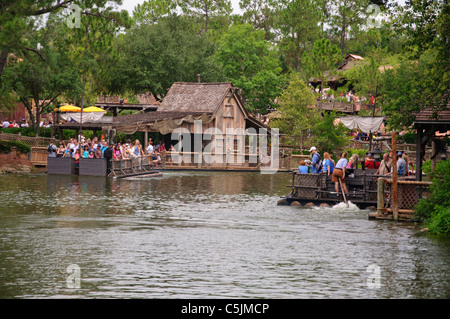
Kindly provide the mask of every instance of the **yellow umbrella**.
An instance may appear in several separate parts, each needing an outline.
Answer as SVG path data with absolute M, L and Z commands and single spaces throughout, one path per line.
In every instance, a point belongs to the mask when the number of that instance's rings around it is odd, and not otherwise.
M 61 106 L 59 109 L 60 112 L 81 112 L 81 108 L 76 106 L 70 105 L 63 105 L 65 106 Z
M 95 106 L 90 106 L 92 107 L 83 108 L 83 112 L 104 112 L 106 115 L 106 111 L 105 110 Z

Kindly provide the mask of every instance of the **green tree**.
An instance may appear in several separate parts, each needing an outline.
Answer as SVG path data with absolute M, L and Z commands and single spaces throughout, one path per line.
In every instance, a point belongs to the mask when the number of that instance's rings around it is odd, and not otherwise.
M 370 3 L 368 0 L 331 0 L 330 4 L 336 8 L 330 18 L 330 24 L 333 30 L 339 37 L 339 46 L 342 54 L 344 55 L 347 53 L 346 48 L 350 33 L 357 34 L 358 29 L 364 25 L 368 12 L 366 12 Z
M 2 2 L 0 6 L 0 78 L 6 64 L 8 55 L 13 52 L 15 55 L 27 57 L 32 54 L 38 55 L 41 59 L 45 61 L 45 57 L 38 48 L 32 46 L 29 40 L 36 29 L 36 22 L 37 18 L 49 13 L 56 13 L 75 4 L 83 7 L 83 10 L 79 11 L 80 15 L 92 15 L 91 8 L 103 8 L 108 1 L 106 0 L 79 0 L 81 1 L 69 0 L 8 0 Z M 121 5 L 122 0 L 111 1 Z
M 277 22 L 275 25 L 281 36 L 278 45 L 281 54 L 289 67 L 297 71 L 300 71 L 301 62 L 301 58 L 304 52 L 311 48 L 315 40 L 319 38 L 320 34 L 320 22 L 322 18 L 322 13 L 316 0 L 298 0 L 290 1 L 284 0 L 278 2 L 277 10 L 278 14 Z
M 203 82 L 214 82 L 220 80 L 222 74 L 220 66 L 213 61 L 214 47 L 207 37 L 203 37 L 192 31 L 190 22 L 180 16 L 170 16 L 163 19 L 158 23 L 153 25 L 141 25 L 133 27 L 125 34 L 116 38 L 113 49 L 120 53 L 120 60 L 108 67 L 109 81 L 106 87 L 108 92 L 123 93 L 127 91 L 134 93 L 152 92 L 156 96 L 164 97 L 174 82 L 182 81 L 187 82 L 196 82 L 199 73 Z
M 375 50 L 363 61 L 361 61 L 352 68 L 344 71 L 342 71 L 342 76 L 352 83 L 354 93 L 362 99 L 367 104 L 373 106 L 372 115 L 373 115 L 382 91 L 382 78 L 385 71 L 395 66 L 398 64 L 396 56 L 389 56 L 386 52 L 386 50 Z
M 30 57 L 24 61 L 9 64 L 4 70 L 1 81 L 2 85 L 7 85 L 25 106 L 30 117 L 30 121 L 35 130 L 38 131 L 40 122 L 41 114 L 51 111 L 52 104 L 56 102 L 58 98 L 64 96 L 64 94 L 79 93 L 81 88 L 78 71 L 70 62 L 64 51 L 59 51 L 46 47 L 45 52 L 47 57 L 46 61 L 42 61 L 39 57 Z
M 313 107 L 315 101 L 311 90 L 303 81 L 298 72 L 292 72 L 289 78 L 289 83 L 285 91 L 277 98 L 278 102 L 277 112 L 279 116 L 270 121 L 271 127 L 280 129 L 280 133 L 297 138 L 302 142 L 309 136 L 309 130 L 313 127 L 320 117 L 320 113 Z
M 89 14 L 81 15 L 80 20 L 80 27 L 69 28 L 66 24 L 60 25 L 59 31 L 60 37 L 56 40 L 58 44 L 70 49 L 69 54 L 72 61 L 80 71 L 82 75 L 82 88 L 80 106 L 84 107 L 86 103 L 86 86 L 92 87 L 97 92 L 101 90 L 102 77 L 106 76 L 103 62 L 106 57 L 110 57 L 114 54 L 112 44 L 115 37 L 122 29 L 130 24 L 131 20 L 129 19 L 128 12 L 124 10 L 120 12 L 113 11 L 109 8 L 96 8 L 90 9 Z M 91 99 L 97 94 L 94 93 Z
M 416 205 L 415 210 L 416 217 L 423 222 L 425 226 L 430 228 L 430 232 L 450 236 L 450 160 L 444 160 L 437 163 L 435 171 L 431 173 L 431 166 L 428 167 L 428 171 L 424 166 L 424 171 L 430 175 L 432 183 L 430 187 L 431 192 L 429 197 L 424 199 L 420 199 L 418 205 Z
M 440 110 L 445 109 L 449 102 L 450 74 L 450 42 L 449 38 L 450 30 L 450 5 L 443 1 L 436 1 L 418 0 L 408 2 L 394 25 L 398 33 L 406 37 L 405 49 L 400 64 L 397 68 L 386 71 L 383 77 L 383 109 L 388 116 L 390 125 L 397 128 L 411 125 L 417 113 L 426 108 L 433 111 L 432 117 L 436 118 Z
M 275 98 L 281 94 L 285 82 L 285 78 L 281 73 L 281 68 L 276 53 L 264 37 L 264 31 L 260 30 L 254 30 L 250 24 L 233 25 L 219 42 L 215 57 L 218 62 L 223 66 L 226 81 L 230 81 L 236 86 L 242 89 L 244 98 L 246 102 L 248 110 L 265 114 L 267 113 L 267 109 L 274 106 Z
M 136 5 L 133 11 L 133 19 L 139 24 L 152 24 L 157 23 L 160 19 L 176 13 L 176 9 L 178 8 L 178 4 L 176 0 L 148 0 Z
M 349 130 L 340 122 L 337 124 L 334 123 L 338 115 L 335 110 L 331 112 L 325 112 L 322 118 L 315 122 L 311 129 L 312 141 L 317 148 L 322 152 L 327 152 L 331 154 L 337 155 L 337 152 L 343 150 L 347 146 L 350 141 L 352 137 L 348 135 Z
M 303 62 L 305 70 L 305 73 L 309 76 L 315 77 L 321 81 L 321 93 L 323 90 L 324 84 L 327 83 L 327 78 L 332 75 L 336 74 L 336 70 L 338 63 L 342 58 L 341 52 L 337 46 L 331 43 L 330 39 L 320 39 L 316 41 L 315 40 L 313 48 L 311 51 L 307 52 L 303 55 Z
M 266 40 L 272 40 L 275 36 L 274 30 L 273 30 L 275 22 L 278 16 L 278 12 L 276 8 L 278 1 L 268 0 L 240 0 L 239 3 L 240 9 L 243 10 L 242 17 L 242 23 L 247 23 L 253 25 L 254 29 L 264 31 Z
M 179 0 L 179 3 L 184 13 L 195 18 L 199 21 L 202 26 L 200 32 L 200 33 L 207 32 L 209 28 L 212 19 L 222 16 L 226 16 L 230 15 L 232 11 L 231 2 L 228 0 Z

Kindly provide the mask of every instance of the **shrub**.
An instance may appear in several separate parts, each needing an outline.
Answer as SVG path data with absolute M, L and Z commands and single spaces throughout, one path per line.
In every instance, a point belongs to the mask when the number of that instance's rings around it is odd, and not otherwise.
M 430 232 L 436 234 L 448 236 L 450 236 L 450 207 L 446 208 L 442 207 L 437 211 L 435 212 L 426 224 L 425 226 L 428 227 Z
M 411 144 L 416 144 L 417 134 L 416 132 L 406 132 L 402 137 L 404 143 Z
M 22 142 L 14 141 L 0 141 L 0 153 L 7 153 L 5 154 L 11 153 L 13 148 L 15 148 L 17 152 L 21 153 L 22 154 L 26 154 L 30 152 L 32 148 L 28 145 Z
M 438 163 L 437 163 L 435 171 L 430 173 L 432 184 L 430 187 L 430 197 L 425 199 L 420 199 L 415 208 L 415 214 L 423 223 L 429 227 L 432 232 L 443 235 L 450 235 L 448 228 L 450 221 L 450 161 L 444 160 Z M 427 173 L 430 168 L 426 167 L 423 172 Z

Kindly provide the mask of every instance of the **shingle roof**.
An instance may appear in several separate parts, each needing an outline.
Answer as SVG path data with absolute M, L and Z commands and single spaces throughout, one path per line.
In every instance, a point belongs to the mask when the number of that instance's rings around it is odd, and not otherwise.
M 446 108 L 437 112 L 437 117 L 433 116 L 435 112 L 434 110 L 430 109 L 425 109 L 417 113 L 416 117 L 414 121 L 416 123 L 428 123 L 445 124 L 449 125 L 450 123 L 450 106 L 449 104 Z
M 232 84 L 227 82 L 223 83 L 195 83 L 178 82 L 174 83 L 158 108 L 157 112 L 189 112 L 212 113 L 218 108 L 229 91 L 233 86 Z
M 159 121 L 167 119 L 177 119 L 185 117 L 189 115 L 198 116 L 202 115 L 204 112 L 170 112 L 148 111 L 150 112 L 145 112 L 122 116 L 118 116 L 114 118 L 114 125 L 116 126 L 129 125 L 137 123 L 151 123 L 155 121 Z

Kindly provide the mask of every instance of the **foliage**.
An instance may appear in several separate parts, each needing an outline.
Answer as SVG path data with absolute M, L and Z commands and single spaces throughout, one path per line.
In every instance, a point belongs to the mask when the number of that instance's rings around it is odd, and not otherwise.
M 7 1 L 2 1 L 0 8 L 0 78 L 6 64 L 6 58 L 11 53 L 25 58 L 37 56 L 45 62 L 46 56 L 36 46 L 30 39 L 35 31 L 40 28 L 39 22 L 39 18 L 49 13 L 58 13 L 72 3 L 72 1 L 37 0 L 36 0 L 11 0 Z M 107 2 L 121 4 L 121 0 L 117 1 L 97 0 L 84 0 L 74 2 L 83 7 L 79 14 L 88 15 L 93 15 L 98 14 L 99 9 L 105 7 Z
M 352 154 L 357 154 L 359 159 L 361 159 L 365 158 L 366 154 L 368 151 L 368 149 L 362 149 L 346 148 L 345 151 L 348 155 L 350 158 Z
M 173 0 L 146 0 L 141 3 L 136 5 L 133 11 L 133 17 L 136 23 L 141 24 L 152 24 L 157 23 L 162 18 L 166 17 L 175 13 L 177 7 L 177 1 Z
M 398 68 L 386 70 L 383 76 L 382 81 L 383 88 L 382 93 L 383 97 L 382 100 L 383 110 L 389 118 L 389 124 L 394 128 L 399 129 L 410 126 L 415 119 L 416 114 L 425 108 L 430 108 L 434 113 L 433 117 L 437 117 L 438 112 L 444 107 L 443 103 L 449 98 L 444 94 L 447 91 L 450 79 L 450 73 L 443 74 L 441 71 L 442 67 L 436 63 L 437 53 L 434 49 L 423 53 L 418 60 L 414 61 L 406 57 L 403 58 Z
M 223 36 L 219 42 L 215 57 L 216 61 L 222 65 L 224 73 L 224 79 L 231 82 L 236 86 L 242 89 L 243 96 L 246 100 L 249 111 L 256 111 L 266 115 L 268 109 L 274 107 L 276 97 L 282 93 L 282 89 L 285 83 L 285 78 L 281 73 L 281 68 L 275 52 L 264 38 L 264 32 L 261 30 L 254 30 L 252 26 L 248 24 L 243 24 L 239 25 L 233 25 Z
M 341 53 L 336 45 L 333 45 L 329 39 L 320 39 L 316 41 L 315 40 L 313 48 L 311 51 L 305 53 L 303 57 L 303 62 L 308 75 L 317 78 L 321 83 L 321 92 L 323 92 L 323 88 L 326 83 L 329 76 L 334 75 L 332 70 L 336 68 L 338 63 L 342 59 Z
M 426 226 L 429 230 L 430 233 L 441 235 L 450 236 L 450 207 L 446 207 L 446 208 L 443 207 L 433 213 L 429 221 L 430 222 L 427 222 Z
M 35 128 L 27 127 L 24 127 L 20 128 L 0 128 L 0 132 L 4 133 L 13 134 L 19 134 L 19 133 L 23 136 L 31 137 L 35 137 L 37 134 L 42 137 L 50 137 L 51 135 L 51 128 L 47 128 L 41 127 L 38 131 L 37 133 L 34 129 Z
M 117 38 L 113 46 L 120 54 L 120 60 L 109 66 L 110 80 L 106 87 L 108 92 L 123 93 L 128 91 L 135 93 L 151 92 L 156 96 L 164 97 L 174 82 L 197 82 L 197 75 L 200 74 L 202 82 L 216 82 L 222 74 L 219 66 L 213 61 L 214 47 L 208 38 L 192 32 L 191 25 L 187 20 L 177 16 L 170 16 L 153 25 L 142 24 L 131 29 L 123 36 Z
M 16 151 L 22 154 L 27 154 L 31 151 L 31 147 L 28 145 L 22 142 L 16 141 L 0 141 L 0 154 L 4 154 L 11 153 L 14 147 Z
M 40 117 L 40 113 L 51 111 L 51 105 L 56 102 L 57 98 L 68 92 L 75 92 L 79 90 L 79 80 L 77 76 L 78 72 L 70 63 L 65 55 L 65 52 L 56 50 L 52 48 L 46 48 L 47 61 L 43 61 L 37 57 L 31 57 L 19 63 L 10 63 L 4 70 L 0 84 L 4 85 L 17 95 L 26 108 L 30 118 L 30 124 L 36 131 L 39 129 Z
M 331 154 L 335 154 L 338 152 L 342 151 L 345 146 L 350 142 L 351 138 L 348 134 L 349 130 L 340 122 L 337 124 L 334 123 L 336 118 L 339 115 L 334 111 L 330 112 L 325 112 L 322 118 L 313 125 L 311 129 L 312 142 L 322 153 L 327 152 Z
M 398 7 L 398 18 L 393 25 L 398 33 L 406 38 L 401 62 L 399 67 L 385 72 L 383 79 L 383 108 L 389 118 L 389 124 L 395 128 L 407 127 L 413 122 L 417 113 L 426 108 L 433 111 L 432 117 L 436 118 L 439 111 L 445 108 L 449 102 L 450 72 L 450 43 L 449 39 L 450 29 L 450 4 L 446 1 L 418 0 L 407 2 L 405 7 Z
M 344 72 L 343 76 L 349 80 L 352 84 L 354 93 L 361 98 L 365 98 L 367 104 L 372 104 L 371 100 L 372 96 L 376 100 L 373 102 L 377 103 L 377 99 L 381 96 L 381 78 L 385 67 L 387 63 L 386 54 L 385 50 L 377 50 L 363 60 L 357 64 L 351 69 Z
M 343 55 L 350 53 L 346 51 L 349 35 L 357 34 L 357 32 L 364 24 L 366 16 L 366 11 L 369 4 L 369 0 L 331 0 L 330 4 L 336 7 L 333 14 L 331 14 L 330 21 L 334 33 L 339 36 L 339 47 Z M 348 32 L 350 28 L 351 32 Z
M 430 231 L 441 234 L 450 235 L 450 231 L 449 227 L 450 221 L 450 216 L 449 212 L 450 206 L 450 161 L 444 160 L 437 163 L 436 167 L 434 172 L 430 172 L 431 168 L 429 167 L 424 167 L 424 173 L 430 173 L 432 184 L 430 188 L 431 193 L 429 197 L 424 199 L 420 199 L 415 208 L 416 216 L 423 221 L 425 226 L 430 227 Z
M 277 98 L 279 106 L 278 107 L 279 118 L 275 118 L 270 122 L 270 126 L 274 128 L 278 128 L 282 134 L 285 134 L 303 139 L 308 136 L 308 130 L 310 130 L 319 117 L 319 113 L 315 109 L 310 107 L 315 103 L 311 89 L 301 80 L 299 73 L 294 72 L 290 75 L 289 84 L 283 94 Z
M 295 0 L 293 1 L 283 0 L 278 2 L 276 9 L 278 14 L 275 26 L 282 36 L 279 42 L 279 49 L 281 54 L 289 67 L 294 70 L 299 71 L 302 65 L 301 60 L 303 54 L 313 46 L 314 40 L 318 38 L 320 34 L 320 28 L 319 23 L 321 19 L 321 13 L 317 4 L 318 1 L 304 0 Z
M 230 15 L 232 11 L 231 4 L 230 0 L 179 0 L 179 3 L 184 13 L 190 16 L 199 21 L 200 29 L 200 34 L 207 31 L 210 26 L 211 20 L 219 16 L 225 16 Z
M 417 138 L 417 133 L 415 132 L 405 132 L 401 138 L 402 139 L 404 143 L 411 144 L 416 144 Z M 398 138 L 400 138 L 399 136 Z

